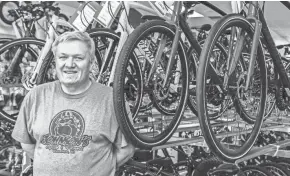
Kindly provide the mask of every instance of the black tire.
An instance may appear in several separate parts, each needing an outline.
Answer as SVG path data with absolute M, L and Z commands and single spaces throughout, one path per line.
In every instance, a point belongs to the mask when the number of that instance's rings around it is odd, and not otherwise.
M 223 144 L 226 141 L 219 141 L 218 138 L 214 132 L 210 117 L 208 116 L 207 107 L 207 96 L 206 98 L 207 90 L 206 83 L 207 79 L 213 76 L 218 77 L 217 80 L 210 80 L 217 83 L 212 87 L 215 88 L 217 84 L 223 85 L 222 81 L 218 82 L 220 79 L 219 75 L 214 71 L 215 76 L 211 69 L 211 72 L 208 65 L 210 58 L 211 52 L 214 48 L 218 38 L 222 31 L 232 26 L 243 28 L 251 38 L 253 34 L 253 28 L 251 24 L 242 16 L 237 14 L 231 14 L 226 16 L 221 19 L 214 25 L 209 34 L 204 45 L 200 58 L 200 59 L 197 77 L 197 105 L 200 123 L 203 134 L 206 141 L 209 147 L 214 154 L 225 161 L 232 162 L 244 156 L 252 147 L 260 131 L 263 120 L 265 104 L 267 89 L 267 75 L 265 62 L 262 49 L 261 44 L 259 45 L 257 53 L 257 57 L 256 61 L 259 69 L 260 87 L 260 103 L 259 110 L 255 119 L 256 120 L 252 122 L 254 127 L 248 125 L 253 129 L 248 132 L 250 133 L 249 137 L 244 144 L 238 146 L 234 149 L 227 148 L 227 146 Z M 237 112 L 238 117 L 239 116 L 247 122 L 245 116 L 248 116 L 248 112 L 243 108 L 238 97 L 237 92 L 240 93 L 241 92 L 235 90 L 230 92 L 235 92 L 234 95 L 229 94 L 230 99 L 227 101 L 231 101 L 234 105 L 232 112 Z M 228 114 L 226 118 L 235 116 Z M 240 58 L 239 63 L 244 64 Z M 211 76 L 207 75 L 209 73 L 213 74 Z M 223 97 L 222 101 L 225 99 Z M 239 127 L 235 129 L 240 129 Z M 225 108 L 229 108 L 228 106 Z M 235 123 L 239 123 L 238 121 Z
M 132 58 L 132 62 L 136 62 L 134 53 L 134 49 L 140 40 L 145 38 L 148 34 L 154 32 L 158 32 L 171 37 L 173 42 L 173 37 L 175 33 L 175 29 L 170 25 L 164 21 L 156 20 L 152 20 L 144 23 L 137 27 L 130 35 L 122 49 L 117 64 L 114 80 L 114 89 L 113 87 L 114 95 L 114 105 L 115 111 L 119 118 L 117 118 L 119 124 L 126 138 L 130 141 L 135 145 L 141 148 L 145 148 L 149 149 L 155 146 L 163 144 L 172 136 L 181 120 L 183 112 L 184 111 L 187 99 L 188 83 L 188 69 L 186 57 L 184 48 L 182 43 L 180 40 L 178 47 L 178 54 L 180 58 L 180 62 L 183 74 L 181 74 L 182 82 L 182 89 L 183 90 L 179 91 L 180 95 L 180 102 L 176 110 L 173 118 L 169 124 L 164 131 L 157 134 L 158 135 L 153 134 L 153 137 L 144 135 L 138 133 L 137 129 L 135 129 L 128 114 L 127 114 L 125 102 L 126 102 L 124 95 L 127 91 L 124 91 L 125 81 L 127 70 L 127 65 Z M 139 87 L 137 89 L 142 93 L 137 96 L 142 100 L 144 84 L 143 83 L 143 73 L 140 73 L 141 78 L 138 78 Z M 133 115 L 133 119 L 137 118 L 141 102 L 137 102 L 136 111 L 132 113 Z M 155 105 L 152 107 L 156 107 L 156 102 L 152 101 Z M 139 60 L 136 61 L 140 64 Z
M 21 39 L 17 39 L 12 41 L 5 44 L 0 47 L 0 55 L 5 54 L 5 57 L 10 58 L 10 55 L 7 55 L 11 50 L 11 54 L 15 54 L 17 52 L 12 51 L 15 47 L 19 49 L 21 46 L 21 50 L 19 50 L 23 55 L 27 52 L 31 57 L 30 61 L 36 61 L 38 56 L 38 51 L 36 51 L 36 48 L 39 49 L 43 47 L 45 43 L 45 41 L 36 39 L 34 38 L 23 38 Z M 5 106 L 1 106 L 0 111 L 0 117 L 5 120 L 13 124 L 16 122 L 17 114 L 18 116 L 18 111 L 11 113 L 7 113 L 7 111 L 3 109 L 4 107 Z M 15 61 L 15 65 L 13 68 L 13 72 L 10 74 L 13 76 L 17 76 L 21 77 L 17 84 L 21 84 L 22 86 L 21 79 L 22 79 L 24 75 L 22 73 L 20 69 L 20 63 L 22 63 L 22 57 L 18 57 Z M 20 96 L 16 97 L 17 99 L 17 106 L 18 110 L 25 95 Z M 10 98 L 4 95 L 4 100 L 8 99 Z M 3 59 L 1 62 L 3 65 L 2 67 L 4 67 L 4 61 Z M 31 45 L 37 46 L 32 49 L 32 47 Z M 27 90 L 26 92 L 24 89 L 23 87 L 24 94 L 26 94 Z M 3 76 L 3 71 L 1 71 L 1 75 Z M 2 79 L 1 82 L 3 82 Z M 3 85 L 5 85 L 4 82 Z M 24 53 L 21 52 L 26 52 Z M 12 86 L 13 88 L 13 83 Z
M 262 163 L 258 166 L 260 166 L 265 168 L 274 175 L 277 176 L 290 176 L 290 171 L 284 166 L 277 163 L 271 162 L 264 162 L 266 163 Z
M 12 41 L 12 39 L 10 38 L 0 38 L 0 47 L 4 44 L 10 41 Z
M 286 169 L 290 170 L 290 159 L 289 158 L 277 157 L 270 157 L 270 159 L 268 159 L 272 162 L 278 163 L 278 164 L 283 166 L 287 168 Z
M 10 15 L 8 11 L 11 10 L 13 10 L 15 8 L 18 8 L 18 3 L 14 1 L 2 1 L 0 4 L 0 19 L 5 23 L 9 25 L 11 25 L 16 19 L 12 16 Z M 14 6 L 14 8 L 13 7 L 11 6 Z
M 90 36 L 95 42 L 95 53 L 96 59 L 94 63 L 93 68 L 91 75 L 92 79 L 96 79 L 100 71 L 103 64 L 105 64 L 104 68 L 103 73 L 108 69 L 112 68 L 108 68 L 110 60 L 111 59 L 113 59 L 113 55 L 112 57 L 108 57 L 109 59 L 103 63 L 102 56 L 102 50 L 106 49 L 104 42 L 100 46 L 100 40 L 104 40 L 111 39 L 114 41 L 113 44 L 113 49 L 117 47 L 119 39 L 119 35 L 118 35 L 111 30 L 109 29 L 102 28 L 100 29 L 94 29 L 87 31 Z M 52 76 L 47 73 L 51 72 L 54 73 L 53 68 L 54 70 L 53 65 L 54 65 L 52 57 L 50 58 L 52 59 L 45 59 L 45 60 L 40 70 L 37 83 L 40 84 L 53 81 L 57 79 L 56 76 Z M 101 81 L 99 82 L 104 84 L 107 82 Z M 49 54 L 52 55 L 52 53 Z
M 267 170 L 267 169 L 260 166 L 253 166 L 247 165 L 249 166 L 246 166 L 240 169 L 244 172 L 244 175 L 247 176 L 253 176 L 251 175 L 260 176 L 273 176 L 273 174 Z
M 210 171 L 212 169 L 216 168 L 223 163 L 222 161 L 217 158 L 211 158 L 207 159 L 198 164 L 194 171 L 191 175 L 192 176 L 207 176 L 208 171 Z

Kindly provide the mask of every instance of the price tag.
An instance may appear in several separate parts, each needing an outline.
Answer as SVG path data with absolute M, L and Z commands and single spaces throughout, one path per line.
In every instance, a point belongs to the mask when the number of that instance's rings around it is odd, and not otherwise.
M 81 12 L 78 12 L 78 14 L 76 18 L 73 22 L 72 24 L 76 27 L 79 31 L 84 32 L 92 21 L 93 21 L 95 13 L 95 10 L 88 5 L 86 5 L 82 10 Z
M 171 8 L 172 3 L 167 2 L 163 1 L 157 1 L 153 2 L 150 2 L 150 4 L 160 17 L 166 17 L 169 18 L 167 17 L 171 18 L 170 17 L 173 12 Z
M 116 17 L 117 14 L 120 9 L 121 5 L 121 3 L 117 1 L 106 1 L 106 2 L 103 7 L 97 18 L 98 21 L 103 27 L 108 28 L 109 28 L 112 23 L 114 19 L 113 17 Z
M 170 10 L 165 6 L 165 5 L 163 1 L 156 1 L 155 4 L 157 8 L 158 6 L 158 8 L 162 13 L 164 15 L 172 13 L 168 11 Z

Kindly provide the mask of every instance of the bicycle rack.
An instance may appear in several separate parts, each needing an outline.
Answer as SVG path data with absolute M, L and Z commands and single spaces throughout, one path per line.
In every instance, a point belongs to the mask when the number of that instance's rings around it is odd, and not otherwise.
M 290 145 L 290 139 L 285 139 L 287 140 L 280 141 L 276 143 L 260 147 L 253 147 L 247 155 L 242 158 L 238 159 L 235 163 L 236 164 L 240 163 L 258 156 L 265 155 L 280 157 L 290 158 L 290 150 L 285 150 L 284 148 Z M 285 132 L 290 133 L 290 117 L 285 117 L 288 115 L 284 114 L 282 117 L 276 114 L 276 115 L 269 117 L 267 121 L 264 122 L 261 131 L 268 131 Z M 166 144 L 158 146 L 152 148 L 153 151 L 177 146 L 188 145 L 204 147 L 207 147 L 207 145 L 203 137 L 204 136 L 198 136 L 190 138 L 184 138 L 180 137 L 172 136 Z M 183 118 L 176 132 L 192 131 L 196 130 L 200 130 L 199 122 L 196 116 L 189 116 L 185 114 L 188 118 Z M 234 131 L 233 133 L 221 134 L 218 135 L 218 139 L 219 138 L 237 135 Z M 250 130 L 246 130 L 238 134 L 246 134 L 252 131 Z M 224 123 L 233 125 L 237 122 L 232 121 Z M 153 159 L 155 156 L 155 152 L 153 152 Z M 220 123 L 216 125 L 220 125 Z

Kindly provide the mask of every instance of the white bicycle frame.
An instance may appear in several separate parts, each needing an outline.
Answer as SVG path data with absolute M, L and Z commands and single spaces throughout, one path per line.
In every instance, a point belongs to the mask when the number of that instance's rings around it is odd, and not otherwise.
M 111 83 L 113 83 L 115 71 L 120 52 L 121 52 L 122 47 L 125 43 L 130 33 L 132 33 L 134 29 L 130 26 L 126 12 L 130 13 L 129 12 L 129 10 L 132 8 L 143 11 L 145 11 L 153 15 L 157 15 L 157 13 L 153 10 L 146 6 L 140 3 L 128 1 L 124 1 L 123 4 L 125 9 L 123 11 L 120 16 L 118 26 L 115 32 L 121 34 L 116 53 L 112 68 L 112 70 L 107 85 L 111 85 Z M 111 49 L 109 48 L 107 52 Z M 103 59 L 107 59 L 106 57 Z M 124 31 L 123 29 L 124 26 Z
M 128 18 L 126 12 L 128 12 L 132 8 L 139 10 L 144 11 L 150 14 L 164 18 L 164 16 L 162 16 L 154 10 L 149 7 L 137 2 L 124 1 L 126 2 L 122 2 L 124 6 L 125 10 L 121 13 L 117 29 L 115 31 L 116 33 L 120 33 L 120 37 L 117 49 L 113 63 L 111 73 L 107 85 L 111 85 L 111 83 L 113 83 L 115 71 L 120 52 L 128 37 L 130 33 L 134 30 L 129 23 Z M 43 62 L 50 50 L 53 42 L 54 42 L 56 33 L 55 34 L 55 29 L 57 25 L 61 25 L 66 26 L 75 30 L 79 30 L 69 23 L 63 20 L 59 19 L 58 18 L 57 16 L 53 15 L 52 20 L 52 22 L 49 28 L 48 33 L 46 40 L 45 46 L 43 48 L 38 58 L 37 63 L 34 69 L 28 85 L 24 85 L 25 88 L 29 90 L 30 89 L 36 84 L 37 77 L 43 63 Z M 108 56 L 108 52 L 109 52 L 111 48 L 108 48 L 108 49 L 103 60 L 109 59 Z M 153 7 L 153 3 L 149 1 L 149 4 Z M 100 73 L 99 76 L 97 80 L 97 83 L 100 79 Z
M 46 38 L 46 42 L 43 48 L 42 49 L 40 54 L 37 60 L 37 63 L 34 69 L 31 77 L 29 81 L 31 84 L 35 85 L 37 77 L 42 65 L 44 60 L 51 49 L 53 43 L 55 39 L 56 34 L 55 30 L 57 25 L 61 25 L 64 26 L 77 30 L 75 27 L 68 22 L 64 20 L 58 18 L 58 16 L 54 15 L 52 17 L 52 22 L 48 30 L 48 34 Z M 25 88 L 30 89 L 33 87 L 26 87 L 25 85 Z

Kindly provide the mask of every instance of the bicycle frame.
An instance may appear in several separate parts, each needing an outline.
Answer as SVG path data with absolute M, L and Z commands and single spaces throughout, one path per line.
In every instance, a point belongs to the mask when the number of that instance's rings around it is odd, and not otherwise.
M 48 34 L 46 40 L 46 42 L 43 48 L 42 49 L 40 54 L 37 60 L 36 66 L 34 68 L 32 75 L 30 79 L 26 80 L 26 83 L 24 83 L 24 87 L 28 90 L 30 90 L 36 83 L 37 77 L 42 65 L 44 60 L 46 59 L 48 54 L 51 49 L 53 43 L 55 39 L 56 35 L 55 29 L 58 24 L 65 26 L 66 26 L 75 30 L 77 30 L 75 27 L 66 21 L 61 19 L 58 19 L 58 16 L 54 15 L 52 17 L 52 23 L 49 28 L 48 30 Z
M 121 14 L 119 19 L 119 23 L 117 28 L 115 31 L 116 33 L 120 33 L 120 38 L 117 49 L 114 61 L 113 62 L 112 70 L 107 85 L 111 85 L 113 83 L 115 71 L 117 65 L 117 61 L 119 57 L 122 47 L 127 39 L 129 35 L 129 34 L 135 29 L 130 26 L 128 18 L 126 14 L 126 12 L 130 12 L 128 11 L 132 8 L 145 11 L 155 15 L 157 15 L 157 13 L 153 10 L 146 6 L 139 3 L 128 1 L 124 1 L 123 4 L 124 8 L 125 8 Z M 104 59 L 106 63 L 108 57 L 111 55 L 107 54 L 106 54 Z M 106 64 L 103 64 L 101 70 L 103 70 L 103 66 Z M 110 52 L 111 48 L 110 49 L 109 47 L 108 52 Z M 98 78 L 98 82 L 99 80 L 101 78 Z M 111 43 L 112 43 L 111 41 L 110 45 L 111 47 Z M 124 26 L 124 31 L 123 29 Z
M 287 94 L 287 96 L 290 96 L 290 82 L 285 69 L 283 65 L 281 57 L 276 47 L 273 39 L 271 35 L 263 14 L 261 10 L 258 6 L 258 1 L 250 1 L 249 5 L 249 9 L 247 19 L 251 22 L 255 24 L 254 29 L 254 33 L 253 42 L 251 50 L 250 63 L 248 73 L 247 71 L 246 90 L 247 90 L 249 86 L 251 76 L 252 76 L 254 68 L 254 64 L 256 57 L 257 48 L 260 41 L 260 36 L 262 31 L 263 38 L 268 49 L 271 57 L 273 61 L 275 67 L 280 69 L 275 69 L 277 70 L 282 83 Z M 234 60 L 232 62 L 230 70 L 234 70 L 235 67 L 239 57 L 240 52 L 242 51 L 233 51 L 237 53 L 238 54 L 234 56 Z M 286 6 L 289 10 L 290 8 L 290 4 L 289 4 L 282 2 L 282 4 Z M 238 47 L 239 45 L 243 46 L 243 40 L 239 40 L 238 43 Z
M 48 30 L 48 34 L 47 36 L 45 45 L 42 50 L 37 60 L 36 66 L 34 68 L 31 78 L 24 83 L 24 87 L 29 90 L 36 84 L 37 77 L 43 63 L 43 62 L 48 54 L 55 39 L 56 34 L 54 30 L 58 24 L 77 30 L 74 26 L 67 22 L 58 18 L 57 16 L 53 15 L 52 20 L 52 22 Z M 120 51 L 128 36 L 134 29 L 129 25 L 128 19 L 125 12 L 123 12 L 120 17 L 119 23 L 118 27 L 116 31 L 117 33 L 121 33 L 120 39 L 117 50 L 116 57 L 117 58 L 118 58 Z M 126 2 L 128 1 L 124 2 L 124 6 L 127 12 L 129 12 L 130 8 L 140 9 L 153 14 L 156 14 L 152 9 L 139 3 L 133 2 Z M 113 63 L 112 73 L 110 77 L 110 81 L 108 82 L 108 86 L 112 82 L 114 73 L 116 66 L 117 59 L 115 59 Z M 109 48 L 107 54 L 106 52 L 104 60 L 106 61 L 110 55 L 108 52 L 110 52 L 110 48 Z M 121 26 L 125 26 L 126 31 L 123 31 Z M 102 70 L 104 65 L 103 63 Z

